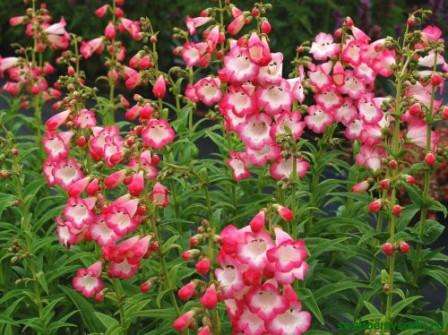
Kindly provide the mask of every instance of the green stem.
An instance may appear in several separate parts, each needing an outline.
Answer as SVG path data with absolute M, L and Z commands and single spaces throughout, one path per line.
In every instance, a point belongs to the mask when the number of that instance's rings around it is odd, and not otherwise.
M 172 303 L 178 316 L 181 312 L 176 299 L 173 289 L 170 277 L 169 277 L 164 253 L 163 253 L 161 240 L 159 231 L 157 225 L 156 218 L 155 216 L 150 219 L 151 226 L 156 239 L 159 245 L 159 250 L 158 248 L 160 267 L 161 281 L 162 285 L 165 284 L 165 288 L 170 291 L 169 292 Z M 156 209 L 153 210 L 156 211 Z
M 34 119 L 36 131 L 36 144 L 39 148 L 41 146 L 42 134 L 42 127 L 41 129 L 42 121 L 42 107 L 40 94 L 36 95 L 33 99 Z
M 386 308 L 386 321 L 391 323 L 392 315 L 392 305 L 393 299 L 394 281 L 395 259 L 395 254 L 392 254 L 388 259 L 389 266 L 388 277 L 388 283 L 387 281 L 388 286 Z M 396 217 L 392 214 L 390 218 L 389 233 L 389 238 L 391 243 L 395 243 L 395 233 Z M 390 202 L 391 200 L 391 209 L 396 203 L 396 190 L 394 187 L 392 190 L 391 197 Z
M 396 91 L 395 104 L 393 113 L 394 117 L 394 125 L 391 142 L 391 154 L 393 158 L 398 159 L 401 151 L 400 135 L 401 121 L 401 117 L 403 105 L 403 85 L 407 68 L 413 56 L 413 53 L 406 55 L 406 59 L 400 72 L 396 77 Z M 394 284 L 395 258 L 395 253 L 388 258 L 388 272 L 386 310 L 385 314 L 386 322 L 390 322 L 392 318 L 392 308 Z M 389 234 L 389 242 L 395 244 L 395 235 L 396 217 L 392 214 L 390 215 Z M 397 203 L 396 190 L 396 185 L 393 185 L 389 202 L 390 209 Z M 393 182 L 397 179 L 397 169 L 392 169 L 390 177 Z M 406 29 L 402 50 L 404 50 L 407 36 L 407 31 Z
M 381 212 L 380 212 L 377 217 L 375 232 L 376 230 L 376 234 L 379 234 L 382 230 L 383 213 Z M 375 258 L 374 257 L 372 264 L 370 275 L 370 283 L 374 283 L 373 282 L 375 279 L 375 275 L 377 263 L 377 259 Z M 384 189 L 381 199 L 384 200 L 386 197 L 387 193 Z M 378 247 L 376 244 L 375 247 Z
M 426 131 L 425 154 L 429 153 L 431 150 L 431 125 L 433 118 L 433 113 L 435 96 L 436 90 L 435 86 L 432 86 L 430 104 L 429 109 L 426 110 L 425 120 L 427 124 Z M 424 177 L 423 198 L 426 202 L 430 195 L 430 180 L 432 172 L 428 166 L 424 172 Z M 422 208 L 420 216 L 418 232 L 419 236 L 421 242 L 423 238 L 424 228 L 424 224 L 427 217 L 428 211 L 426 206 Z M 438 58 L 436 52 L 436 56 L 434 58 L 433 69 L 433 73 L 435 72 Z M 421 245 L 419 245 L 420 250 Z
M 124 306 L 126 297 L 123 293 L 123 289 L 119 280 L 120 279 L 114 279 L 113 282 L 112 282 L 116 297 L 119 311 L 120 321 L 120 326 L 122 330 L 122 335 L 123 335 L 127 334 L 128 328 L 125 318 Z

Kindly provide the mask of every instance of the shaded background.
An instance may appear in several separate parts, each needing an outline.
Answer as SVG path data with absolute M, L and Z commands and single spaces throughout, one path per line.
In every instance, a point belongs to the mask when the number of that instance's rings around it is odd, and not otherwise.
M 319 31 L 332 32 L 346 15 L 354 18 L 357 25 L 366 30 L 374 38 L 381 36 L 393 34 L 400 30 L 409 12 L 420 7 L 431 8 L 434 13 L 431 21 L 440 25 L 445 28 L 448 17 L 448 1 L 442 0 L 415 1 L 403 0 L 271 0 L 275 8 L 268 14 L 274 30 L 271 35 L 273 51 L 277 49 L 284 51 L 287 62 L 292 59 L 295 47 L 302 42 L 311 38 Z M 186 15 L 197 15 L 201 10 L 214 2 L 209 0 L 126 0 L 125 9 L 128 17 L 136 19 L 141 16 L 147 16 L 151 18 L 156 29 L 160 30 L 160 46 L 162 65 L 169 66 L 171 51 L 174 45 L 170 38 L 173 27 L 181 25 Z M 47 0 L 46 2 L 55 19 L 64 16 L 68 22 L 68 29 L 87 38 L 97 37 L 103 30 L 104 22 L 92 16 L 95 9 L 109 1 L 95 0 Z M 0 0 L 0 54 L 8 54 L 12 51 L 9 46 L 13 42 L 24 40 L 20 28 L 11 28 L 8 24 L 9 17 L 15 15 L 21 15 L 25 7 L 22 0 Z M 233 4 L 248 10 L 256 0 L 234 0 Z M 99 67 L 93 65 L 91 70 Z

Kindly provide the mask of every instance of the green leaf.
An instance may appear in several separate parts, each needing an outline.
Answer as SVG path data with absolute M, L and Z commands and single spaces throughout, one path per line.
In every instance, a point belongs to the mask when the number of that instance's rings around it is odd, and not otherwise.
M 322 325 L 326 324 L 325 323 L 324 317 L 311 290 L 304 288 L 299 288 L 299 296 L 302 302 L 306 308 L 307 309 L 315 316 L 320 323 Z
M 108 315 L 104 314 L 100 312 L 95 312 L 96 317 L 99 319 L 104 326 L 107 331 L 109 329 L 115 327 L 120 324 L 119 323 L 116 319 Z
M 393 319 L 394 318 L 403 310 L 409 305 L 413 303 L 415 301 L 423 297 L 421 296 L 415 296 L 404 299 L 398 302 L 392 306 L 392 311 L 391 315 Z
M 323 299 L 336 293 L 350 289 L 355 289 L 363 287 L 367 287 L 367 285 L 360 283 L 352 281 L 340 281 L 342 282 L 337 282 L 328 284 L 322 287 L 315 291 L 314 292 L 314 296 L 319 303 L 322 299 Z
M 104 330 L 104 328 L 101 322 L 95 314 L 95 310 L 89 302 L 82 296 L 80 294 L 69 288 L 59 285 L 60 290 L 75 304 L 79 311 L 82 319 L 87 328 L 92 332 L 100 332 Z
M 424 228 L 424 233 L 422 239 L 425 244 L 430 244 L 434 242 L 441 236 L 445 229 L 445 226 L 437 221 L 429 219 L 425 221 Z
M 156 309 L 141 311 L 138 312 L 133 315 L 135 317 L 141 317 L 155 319 L 166 319 L 173 320 L 175 319 L 177 315 L 175 310 L 173 309 L 175 308 L 166 308 L 164 309 Z
M 14 205 L 17 199 L 14 195 L 4 193 L 0 193 L 0 217 L 1 215 L 5 209 Z

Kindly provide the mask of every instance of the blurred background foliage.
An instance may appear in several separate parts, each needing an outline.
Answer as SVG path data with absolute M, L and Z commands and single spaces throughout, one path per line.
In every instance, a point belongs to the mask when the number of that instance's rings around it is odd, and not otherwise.
M 434 14 L 431 20 L 445 28 L 448 17 L 448 1 L 441 0 L 288 0 L 271 0 L 274 7 L 269 17 L 274 29 L 271 37 L 273 50 L 282 50 L 285 54 L 287 62 L 292 59 L 296 45 L 310 39 L 319 31 L 332 32 L 346 15 L 354 18 L 357 25 L 366 30 L 374 38 L 387 35 L 395 35 L 401 28 L 409 12 L 416 8 L 423 7 L 432 9 Z M 174 46 L 171 36 L 172 31 L 175 26 L 183 26 L 183 19 L 188 15 L 198 15 L 201 9 L 206 8 L 211 2 L 206 0 L 126 0 L 126 10 L 128 17 L 135 19 L 142 16 L 147 16 L 151 18 L 155 26 L 160 32 L 159 36 L 162 65 L 168 67 L 172 64 L 171 50 Z M 46 2 L 55 19 L 63 16 L 67 19 L 69 30 L 87 38 L 97 37 L 103 30 L 104 22 L 91 16 L 95 9 L 108 1 L 98 0 L 47 0 Z M 22 14 L 25 7 L 22 0 L 0 0 L 0 55 L 9 55 L 12 51 L 9 45 L 14 41 L 23 41 L 21 29 L 9 27 L 8 22 L 10 16 Z M 234 0 L 234 4 L 241 8 L 249 9 L 255 0 Z M 98 64 L 91 64 L 92 70 L 98 69 Z

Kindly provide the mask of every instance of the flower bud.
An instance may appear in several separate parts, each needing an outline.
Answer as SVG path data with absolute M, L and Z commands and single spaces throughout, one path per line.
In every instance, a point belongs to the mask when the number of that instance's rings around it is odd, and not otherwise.
M 181 288 L 179 289 L 178 294 L 179 299 L 183 300 L 181 301 L 186 301 L 192 298 L 196 291 L 196 283 L 193 281 L 191 281 L 191 282 L 185 285 Z
M 431 77 L 431 83 L 433 86 L 437 86 L 441 84 L 443 81 L 443 77 L 442 79 L 441 75 L 437 74 L 433 74 Z
M 382 206 L 382 202 L 381 199 L 377 199 L 373 201 L 368 205 L 368 208 L 369 212 L 373 213 L 377 213 L 381 210 Z
M 192 324 L 194 317 L 194 313 L 193 311 L 189 311 L 180 316 L 173 322 L 172 326 L 176 331 L 181 332 L 182 332 L 188 328 Z
M 366 180 L 364 180 L 352 186 L 352 192 L 357 193 L 362 193 L 368 190 L 368 189 L 370 185 L 368 181 Z
M 204 257 L 196 263 L 195 268 L 198 274 L 205 275 L 210 271 L 211 264 L 211 262 L 208 258 Z
M 143 293 L 147 293 L 151 288 L 153 284 L 154 279 L 152 278 L 151 278 L 140 284 L 140 291 Z
M 404 241 L 400 241 L 399 244 L 399 248 L 401 253 L 405 254 L 409 252 L 410 248 L 409 244 L 408 243 Z
M 85 136 L 79 136 L 76 140 L 76 145 L 81 148 L 85 146 L 87 143 L 87 138 L 86 140 Z
M 399 205 L 397 204 L 392 207 L 392 214 L 397 217 L 400 216 L 403 208 Z
M 90 196 L 94 196 L 100 189 L 99 183 L 98 179 L 95 178 L 89 183 L 86 189 L 87 194 Z
M 132 196 L 139 196 L 144 189 L 144 183 L 143 172 L 141 171 L 132 176 L 130 183 L 127 185 L 129 192 Z
M 199 329 L 198 328 L 198 332 L 197 335 L 212 335 L 212 334 L 211 330 L 209 326 L 204 326 Z
M 159 99 L 163 99 L 166 93 L 166 82 L 164 77 L 162 76 L 164 75 L 160 75 L 157 79 L 153 87 L 153 91 L 152 91 L 155 97 Z
M 407 183 L 412 185 L 416 184 L 416 181 L 415 177 L 414 177 L 411 175 L 407 175 L 405 176 L 406 180 Z
M 266 215 L 264 210 L 261 210 L 255 217 L 254 216 L 250 222 L 250 226 L 253 232 L 256 233 L 260 231 L 264 228 L 265 224 Z
M 265 34 L 269 34 L 272 30 L 272 26 L 271 25 L 267 19 L 263 19 L 261 24 L 260 26 L 261 32 Z
M 292 210 L 287 207 L 277 204 L 275 204 L 274 207 L 277 211 L 278 215 L 284 220 L 288 222 L 292 221 L 294 217 Z
M 391 256 L 394 252 L 394 247 L 392 243 L 388 242 L 387 242 L 383 244 L 381 248 L 384 254 L 388 256 Z
M 443 106 L 441 110 L 441 114 L 443 119 L 446 120 L 448 120 L 448 106 Z
M 425 163 L 429 166 L 431 166 L 431 167 L 435 165 L 436 159 L 436 155 L 435 157 L 434 153 L 430 152 L 428 153 L 427 153 L 424 159 Z
M 218 295 L 217 293 L 214 285 L 209 286 L 203 295 L 200 299 L 200 302 L 203 307 L 207 309 L 214 309 L 216 306 L 218 302 Z
M 386 179 L 381 180 L 379 183 L 380 188 L 384 190 L 388 190 L 390 187 L 391 182 L 390 179 L 386 178 Z

